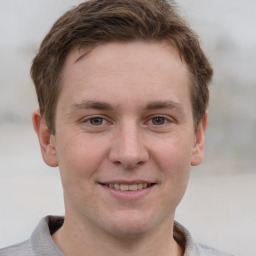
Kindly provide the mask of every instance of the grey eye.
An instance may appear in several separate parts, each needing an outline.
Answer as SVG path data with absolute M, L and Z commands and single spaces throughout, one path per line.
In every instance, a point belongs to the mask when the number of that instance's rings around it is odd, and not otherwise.
M 93 117 L 95 118 L 90 118 L 89 121 L 91 125 L 97 126 L 102 124 L 103 122 L 103 118 L 99 117 Z
M 155 125 L 163 125 L 165 123 L 166 119 L 163 117 L 159 117 L 161 116 L 152 118 L 152 123 Z

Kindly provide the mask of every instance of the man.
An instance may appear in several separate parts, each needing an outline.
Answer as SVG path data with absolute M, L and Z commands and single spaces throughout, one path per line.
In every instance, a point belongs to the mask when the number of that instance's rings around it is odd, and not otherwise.
M 174 221 L 175 210 L 186 190 L 190 166 L 201 164 L 204 154 L 204 136 L 207 124 L 208 86 L 212 77 L 212 69 L 200 46 L 197 36 L 179 15 L 173 2 L 157 0 L 89 0 L 63 15 L 54 25 L 41 44 L 39 51 L 33 62 L 31 73 L 36 89 L 40 108 L 33 112 L 33 124 L 38 136 L 44 161 L 50 166 L 59 166 L 64 192 L 65 218 L 49 216 L 42 219 L 29 240 L 17 245 L 0 250 L 0 255 L 99 255 L 160 255 L 164 256 L 227 255 L 218 251 L 195 243 L 186 229 Z

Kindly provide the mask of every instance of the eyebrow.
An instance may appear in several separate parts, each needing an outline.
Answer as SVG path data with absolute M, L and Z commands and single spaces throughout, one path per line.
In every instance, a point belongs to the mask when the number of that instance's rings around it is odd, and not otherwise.
M 81 110 L 92 109 L 101 110 L 114 111 L 114 109 L 110 104 L 105 102 L 91 101 L 83 101 L 80 103 L 76 103 L 71 106 L 71 110 L 68 112 L 71 112 Z M 173 101 L 155 101 L 157 102 L 152 102 L 147 104 L 145 108 L 145 110 L 150 110 L 165 109 L 163 108 L 170 109 L 175 109 L 180 111 L 184 111 L 184 109 L 183 105 L 177 102 Z
M 90 101 L 81 101 L 83 102 L 72 104 L 70 112 L 71 112 L 79 110 L 93 109 L 102 110 L 109 110 L 107 111 L 113 110 L 113 107 L 109 104 L 104 102 Z
M 177 102 L 173 101 L 157 101 L 155 102 L 154 102 L 147 104 L 146 109 L 147 110 L 165 109 L 164 108 L 170 109 L 174 109 L 178 110 L 183 111 L 184 109 L 183 105 Z

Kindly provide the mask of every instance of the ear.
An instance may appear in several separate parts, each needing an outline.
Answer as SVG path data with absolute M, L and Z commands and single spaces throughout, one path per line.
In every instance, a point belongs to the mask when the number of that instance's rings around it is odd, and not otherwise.
M 201 120 L 196 131 L 195 136 L 195 142 L 192 153 L 191 165 L 194 166 L 198 165 L 202 162 L 204 158 L 205 144 L 205 134 L 207 126 L 208 115 L 206 112 L 204 116 Z
M 39 108 L 33 111 L 32 117 L 33 125 L 38 137 L 40 145 L 42 156 L 46 164 L 52 167 L 54 167 L 58 166 L 57 156 L 56 152 L 55 139 L 54 135 L 50 133 L 50 132 L 43 117 L 41 116 Z

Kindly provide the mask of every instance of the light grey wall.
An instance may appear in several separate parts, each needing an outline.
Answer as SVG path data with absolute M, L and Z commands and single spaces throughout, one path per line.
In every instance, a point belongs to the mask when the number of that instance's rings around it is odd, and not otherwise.
M 207 137 L 207 151 L 206 160 L 212 162 L 210 171 L 254 171 L 256 148 L 254 144 L 256 140 L 256 41 L 256 17 L 254 13 L 256 6 L 256 1 L 248 0 L 244 1 L 220 0 L 182 0 L 178 2 L 186 17 L 200 36 L 202 44 L 214 67 L 215 72 L 214 83 L 211 90 L 212 94 L 210 110 L 210 119 Z M 68 9 L 82 1 L 74 0 L 13 0 L 9 1 L 1 1 L 0 18 L 0 123 L 10 123 L 30 122 L 32 111 L 37 105 L 34 89 L 29 75 L 29 71 L 32 59 L 36 52 L 42 39 L 56 19 Z
M 212 93 L 210 109 L 209 111 L 210 117 L 209 127 L 207 135 L 208 144 L 207 151 L 207 160 L 211 162 L 211 169 L 222 172 L 229 171 L 243 172 L 248 171 L 256 171 L 255 165 L 256 149 L 256 71 L 256 17 L 254 11 L 256 5 L 256 1 L 246 0 L 247 1 L 215 0 L 182 0 L 181 2 L 187 16 L 192 26 L 199 34 L 202 40 L 202 44 L 214 67 L 215 74 L 214 81 L 211 91 Z
M 29 75 L 31 62 L 38 48 L 40 43 L 56 19 L 67 10 L 81 1 L 71 0 L 11 0 L 9 1 L 1 1 L 0 16 L 0 100 L 0 122 L 30 122 L 32 110 L 37 106 L 34 89 Z
M 214 66 L 215 72 L 214 82 L 211 88 L 211 103 L 209 113 L 210 118 L 207 135 L 206 160 L 200 167 L 192 169 L 191 182 L 183 202 L 178 210 L 177 217 L 196 235 L 196 239 L 240 255 L 255 255 L 254 244 L 256 228 L 256 204 L 255 200 L 256 184 L 256 145 L 256 29 L 255 0 L 236 1 L 228 0 L 178 0 L 184 15 L 199 34 L 204 48 Z M 47 167 L 42 161 L 38 144 L 30 121 L 32 111 L 37 105 L 34 89 L 29 76 L 31 61 L 41 41 L 55 20 L 68 9 L 82 1 L 74 0 L 1 0 L 0 17 L 0 205 L 0 247 L 27 239 L 39 218 L 47 214 L 63 214 L 62 192 L 57 170 Z

